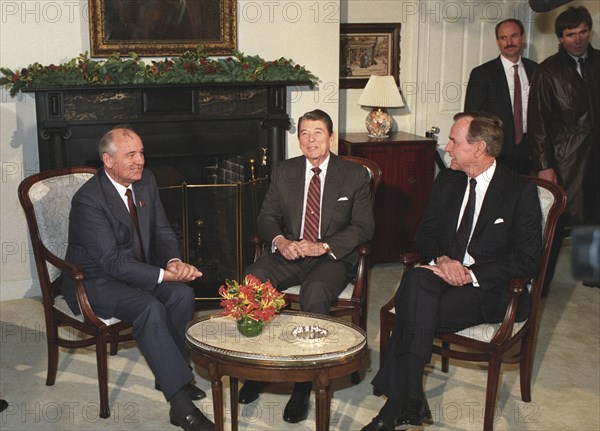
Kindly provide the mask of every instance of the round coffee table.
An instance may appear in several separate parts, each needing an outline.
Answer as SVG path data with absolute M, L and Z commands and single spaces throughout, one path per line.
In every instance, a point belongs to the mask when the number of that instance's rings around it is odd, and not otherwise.
M 259 337 L 247 338 L 238 333 L 235 319 L 220 314 L 203 317 L 188 324 L 186 332 L 187 343 L 191 350 L 193 360 L 207 370 L 212 386 L 216 430 L 224 430 L 224 406 L 221 377 L 230 376 L 230 392 L 233 431 L 238 430 L 238 378 L 272 382 L 293 382 L 312 381 L 316 394 L 316 431 L 329 431 L 332 390 L 331 383 L 333 379 L 348 375 L 362 367 L 367 358 L 366 335 L 362 329 L 343 320 L 323 315 L 300 312 L 286 311 L 267 324 Z M 299 340 L 292 331 L 299 326 L 316 327 L 327 330 L 328 334 L 319 341 L 309 340 Z

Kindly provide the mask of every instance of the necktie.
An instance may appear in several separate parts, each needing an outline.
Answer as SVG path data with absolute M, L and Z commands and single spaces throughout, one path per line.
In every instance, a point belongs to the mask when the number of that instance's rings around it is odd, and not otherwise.
M 585 60 L 583 57 L 579 57 L 581 58 L 578 58 L 579 70 L 580 76 L 584 79 L 585 79 L 584 66 Z
M 145 262 L 145 253 L 144 253 L 139 224 L 137 209 L 135 203 L 134 203 L 131 189 L 127 189 L 126 192 L 127 200 L 129 211 L 137 233 L 139 241 L 142 260 Z
M 319 175 L 321 171 L 321 169 L 315 166 L 312 170 L 314 174 L 310 182 L 307 197 L 304 225 L 303 239 L 317 243 L 319 228 L 321 184 Z
M 461 262 L 464 260 L 469 238 L 471 231 L 473 222 L 475 206 L 476 194 L 475 188 L 476 186 L 476 179 L 470 179 L 470 188 L 467 203 L 458 229 L 456 232 L 450 251 L 450 257 Z
M 514 65 L 514 93 L 513 108 L 513 112 L 515 131 L 515 144 L 518 145 L 522 142 L 523 138 L 523 122 L 522 99 L 522 93 L 521 82 L 519 76 L 518 69 L 518 65 Z

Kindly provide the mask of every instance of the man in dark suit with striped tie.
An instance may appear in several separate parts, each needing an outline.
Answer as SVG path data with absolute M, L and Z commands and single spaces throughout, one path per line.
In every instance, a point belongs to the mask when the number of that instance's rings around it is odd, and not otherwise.
M 258 230 L 265 242 L 271 245 L 271 251 L 246 269 L 246 274 L 253 274 L 263 281 L 270 280 L 278 290 L 284 290 L 292 286 L 300 285 L 300 306 L 303 311 L 328 314 L 332 303 L 355 275 L 358 258 L 356 248 L 359 244 L 370 240 L 374 231 L 374 221 L 369 184 L 370 176 L 363 166 L 341 159 L 329 151 L 335 140 L 332 120 L 328 114 L 320 110 L 314 110 L 303 115 L 298 122 L 298 136 L 302 155 L 279 163 L 273 170 L 270 184 L 258 218 Z M 295 384 L 292 396 L 284 410 L 283 419 L 291 423 L 299 422 L 307 418 L 309 397 L 312 386 L 312 382 L 300 382 Z M 266 385 L 262 382 L 246 381 L 240 392 L 239 403 L 246 404 L 257 399 L 261 389 Z

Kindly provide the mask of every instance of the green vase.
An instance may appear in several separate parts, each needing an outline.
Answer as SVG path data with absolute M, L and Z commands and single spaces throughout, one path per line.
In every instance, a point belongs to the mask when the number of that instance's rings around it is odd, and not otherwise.
M 264 326 L 264 322 L 251 319 L 246 317 L 242 317 L 241 319 L 237 321 L 237 326 L 238 330 L 243 336 L 248 337 L 255 337 L 259 335 L 262 331 Z

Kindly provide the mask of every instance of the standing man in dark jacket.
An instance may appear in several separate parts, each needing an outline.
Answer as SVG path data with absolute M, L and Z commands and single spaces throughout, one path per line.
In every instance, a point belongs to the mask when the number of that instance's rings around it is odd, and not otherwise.
M 521 56 L 524 36 L 524 28 L 521 21 L 510 18 L 497 23 L 495 30 L 496 41 L 500 52 L 500 56 L 475 68 L 471 72 L 467 88 L 465 102 L 465 111 L 479 111 L 491 113 L 499 117 L 503 124 L 504 141 L 502 151 L 497 160 L 516 171 L 526 175 L 530 174 L 531 168 L 526 122 L 527 116 L 527 102 L 530 82 L 537 63 Z M 520 84 L 517 92 L 515 92 L 516 83 Z M 520 122 L 519 128 L 514 122 Z
M 555 22 L 555 32 L 560 42 L 559 51 L 542 62 L 537 68 L 532 81 L 529 104 L 528 128 L 533 168 L 539 177 L 560 184 L 566 189 L 567 197 L 568 224 L 600 224 L 600 127 L 600 52 L 590 45 L 592 21 L 589 11 L 583 6 L 569 8 L 558 16 Z
M 528 116 L 528 131 L 533 169 L 539 177 L 559 184 L 565 188 L 567 195 L 567 212 L 560 221 L 556 232 L 549 266 L 551 271 L 547 276 L 542 295 L 547 295 L 553 276 L 553 272 L 567 227 L 585 224 L 600 224 L 600 133 L 600 52 L 590 45 L 592 21 L 589 11 L 583 6 L 569 8 L 558 16 L 555 22 L 555 32 L 560 42 L 559 51 L 542 62 L 535 71 L 531 86 Z

